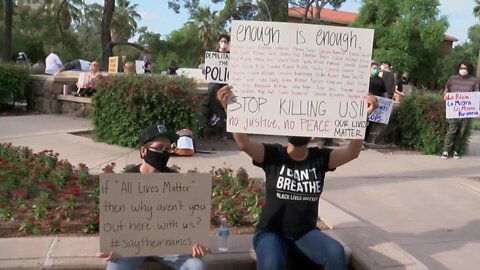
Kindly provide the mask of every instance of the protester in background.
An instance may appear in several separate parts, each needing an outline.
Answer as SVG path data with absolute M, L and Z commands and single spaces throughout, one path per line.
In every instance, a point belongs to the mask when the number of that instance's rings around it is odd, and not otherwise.
M 76 59 L 62 66 L 58 72 L 59 73 L 65 71 L 71 70 L 82 71 L 89 71 L 90 69 L 91 62 L 86 60 L 80 59 Z
M 126 76 L 135 75 L 136 73 L 136 68 L 135 63 L 131 62 L 126 62 L 124 65 L 123 71 L 124 69 L 124 73 Z
M 222 107 L 217 98 L 217 93 L 220 88 L 226 85 L 226 84 L 213 83 L 209 83 L 208 88 L 208 109 L 207 114 L 208 124 L 212 126 L 216 126 L 220 121 L 225 119 L 226 115 Z M 219 36 L 218 41 L 219 47 L 218 51 L 222 53 L 229 53 L 230 36 L 226 35 L 227 34 L 223 34 Z
M 382 97 L 386 97 L 388 96 L 384 81 L 379 77 L 379 69 L 377 63 L 373 62 L 371 64 L 370 74 L 369 93 L 370 94 L 376 96 Z M 367 142 L 373 125 L 375 125 L 375 122 L 368 121 L 367 124 L 364 141 Z
M 45 74 L 55 75 L 58 74 L 58 73 L 63 66 L 62 62 L 57 54 L 53 52 L 52 52 L 46 57 L 45 62 L 46 67 L 45 70 Z
M 90 69 L 86 82 L 82 84 L 77 83 L 77 88 L 78 88 L 77 92 L 75 96 L 85 97 L 89 97 L 93 95 L 96 91 L 96 83 L 103 77 L 99 68 L 99 66 L 98 62 L 94 61 L 92 61 L 90 65 Z
M 444 100 L 447 101 L 448 93 L 461 92 L 468 92 L 479 91 L 479 86 L 476 78 L 470 75 L 473 71 L 473 65 L 467 61 L 462 61 L 457 64 L 458 75 L 453 75 L 448 80 L 444 92 Z M 470 119 L 466 118 L 461 119 L 447 119 L 449 125 L 444 142 L 443 151 L 440 158 L 446 159 L 450 157 L 458 159 L 460 157 L 457 151 L 459 150 L 461 140 L 464 136 L 467 129 L 470 123 Z
M 177 138 L 176 134 L 168 129 L 163 125 L 152 125 L 141 132 L 139 137 L 140 147 L 140 156 L 143 162 L 125 171 L 127 173 L 143 173 L 147 174 L 154 173 L 178 173 L 177 171 L 168 167 L 167 165 L 170 155 L 171 145 Z M 179 270 L 206 270 L 206 263 L 202 258 L 210 250 L 199 244 L 192 245 L 192 254 L 160 256 L 152 257 L 170 267 Z M 134 270 L 142 264 L 146 257 L 123 257 L 117 258 L 113 252 L 108 253 L 99 253 L 96 255 L 108 262 L 107 266 L 107 270 Z
M 265 188 L 266 198 L 253 239 L 253 244 L 257 260 L 257 270 L 285 269 L 285 257 L 290 254 L 298 254 L 317 265 L 322 265 L 327 270 L 347 270 L 347 265 L 343 246 L 336 240 L 317 228 L 318 212 L 318 201 L 323 190 L 325 173 L 330 171 L 357 158 L 362 148 L 362 139 L 351 140 L 349 146 L 333 150 L 329 148 L 307 147 L 311 137 L 288 137 L 288 145 L 261 143 L 250 139 L 246 133 L 233 133 L 233 137 L 240 149 L 251 157 L 254 165 L 262 168 L 265 172 L 266 183 Z M 221 87 L 218 93 L 218 98 L 226 111 L 228 100 L 232 94 L 230 86 Z M 368 106 L 367 113 L 371 113 L 377 105 L 375 96 L 368 95 L 365 99 Z
M 387 97 L 391 99 L 392 99 L 395 91 L 396 83 L 396 78 L 395 74 L 391 71 L 391 66 L 390 62 L 384 60 L 381 66 L 381 72 L 379 73 L 379 77 L 383 80 L 388 94 Z
M 144 66 L 143 66 L 145 74 L 146 73 L 151 73 L 152 69 L 152 57 L 150 53 L 148 52 L 149 46 L 147 45 L 145 45 L 144 49 L 141 54 L 140 59 L 142 61 L 144 61 Z
M 175 60 L 172 60 L 168 68 L 167 69 L 167 75 L 177 75 L 177 72 L 178 68 L 177 64 Z
M 405 96 L 405 92 L 403 91 L 404 87 L 404 85 L 408 85 L 408 74 L 404 73 L 401 79 L 402 80 L 398 80 L 393 98 L 395 101 L 400 102 L 401 102 L 401 99 Z

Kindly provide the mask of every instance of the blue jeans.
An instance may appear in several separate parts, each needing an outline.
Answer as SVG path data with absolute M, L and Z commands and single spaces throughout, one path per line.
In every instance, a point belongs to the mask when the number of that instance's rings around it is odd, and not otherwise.
M 344 248 L 338 241 L 317 229 L 307 233 L 297 240 L 292 239 L 288 239 L 276 233 L 265 231 L 259 231 L 255 233 L 253 240 L 253 244 L 257 259 L 257 270 L 285 270 L 285 259 L 288 255 L 296 252 L 307 258 L 315 264 L 322 265 L 327 270 L 346 270 L 347 267 Z
M 207 270 L 206 264 L 204 260 L 199 258 L 194 258 L 190 255 L 181 255 L 177 256 L 158 256 L 152 257 L 162 263 L 177 270 Z M 133 270 L 140 266 L 147 257 L 123 257 L 107 263 L 107 270 Z

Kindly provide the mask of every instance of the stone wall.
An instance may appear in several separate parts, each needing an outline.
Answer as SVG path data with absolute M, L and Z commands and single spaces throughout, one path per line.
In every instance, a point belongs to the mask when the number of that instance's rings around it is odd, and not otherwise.
M 30 79 L 25 90 L 25 94 L 27 102 L 27 109 L 47 114 L 51 114 L 66 113 L 62 110 L 62 106 L 60 102 L 57 98 L 57 96 L 63 93 L 63 85 L 68 85 L 70 89 L 76 89 L 75 83 L 78 81 L 78 73 L 76 77 L 68 74 L 62 76 L 40 75 L 30 75 Z

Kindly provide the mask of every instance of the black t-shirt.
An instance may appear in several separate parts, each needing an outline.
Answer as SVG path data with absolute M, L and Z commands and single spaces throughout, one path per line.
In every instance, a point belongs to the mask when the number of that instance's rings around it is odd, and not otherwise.
M 383 70 L 381 79 L 384 81 L 385 87 L 388 93 L 388 96 L 391 98 L 393 96 L 394 90 L 394 82 L 395 80 L 394 73 L 390 71 L 384 71 Z
M 285 147 L 279 144 L 264 144 L 265 150 L 265 157 L 262 165 L 254 162 L 254 165 L 262 168 L 266 174 L 266 193 L 265 204 L 262 210 L 257 230 L 266 230 L 274 232 L 288 238 L 298 239 L 313 229 L 317 228 L 318 208 L 318 201 L 323 189 L 325 172 L 329 171 L 328 166 L 330 154 L 333 149 L 324 148 L 320 149 L 315 147 L 308 148 L 308 154 L 306 159 L 302 161 L 295 161 L 289 156 Z
M 139 164 L 132 167 L 131 167 L 124 171 L 126 173 L 140 173 L 140 168 L 141 164 Z M 164 168 L 166 169 L 159 171 L 162 173 L 176 173 L 179 172 L 175 170 L 168 167 Z
M 384 81 L 379 77 L 377 76 L 373 76 L 375 77 L 370 77 L 369 92 L 370 93 L 373 95 L 377 96 L 384 97 L 384 93 L 387 92 Z

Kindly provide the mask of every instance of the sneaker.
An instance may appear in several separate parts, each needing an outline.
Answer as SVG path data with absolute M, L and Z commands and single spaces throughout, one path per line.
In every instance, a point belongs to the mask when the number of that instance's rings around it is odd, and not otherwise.
M 213 114 L 209 121 L 209 125 L 212 126 L 213 126 L 217 125 L 220 120 L 221 120 L 221 118 L 215 114 Z
M 441 155 L 441 158 L 444 159 L 448 159 L 449 158 L 449 154 L 448 151 L 443 151 Z
M 460 157 L 456 151 L 453 151 L 453 158 L 456 159 L 460 159 Z

